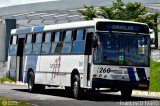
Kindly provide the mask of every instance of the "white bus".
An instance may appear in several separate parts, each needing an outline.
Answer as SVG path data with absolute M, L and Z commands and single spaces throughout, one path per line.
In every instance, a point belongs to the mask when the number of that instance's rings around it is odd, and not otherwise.
M 84 21 L 68 23 L 52 25 L 29 27 L 31 28 L 25 28 L 13 29 L 11 32 L 11 37 L 10 42 L 8 75 L 18 81 L 22 81 L 28 83 L 28 87 L 30 92 L 40 91 L 46 88 L 44 86 L 63 86 L 66 88 L 71 88 L 71 92 L 74 98 L 79 98 L 82 90 L 86 89 L 97 90 L 100 88 L 109 88 L 116 89 L 121 92 L 122 96 L 130 97 L 133 89 L 148 90 L 149 86 L 150 72 L 150 46 L 149 29 L 147 25 L 142 23 L 134 22 L 112 20 L 102 19 L 97 19 L 89 21 Z

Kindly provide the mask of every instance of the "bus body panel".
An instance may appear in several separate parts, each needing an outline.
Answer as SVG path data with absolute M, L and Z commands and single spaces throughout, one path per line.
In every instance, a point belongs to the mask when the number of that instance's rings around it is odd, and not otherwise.
M 126 86 L 131 86 L 135 89 L 148 89 L 149 85 L 149 79 L 150 71 L 149 67 L 142 67 L 126 66 L 120 66 L 104 65 L 94 65 L 92 68 L 92 79 L 91 84 L 92 82 L 92 87 L 115 87 L 120 88 L 119 84 L 116 83 L 121 83 L 121 85 L 125 85 L 120 87 L 124 88 L 122 87 Z
M 49 84 L 54 85 L 70 86 L 70 84 L 71 74 L 74 69 L 78 70 L 78 71 L 80 75 L 80 77 L 83 77 L 84 69 L 84 63 L 85 65 L 84 60 L 85 56 L 83 55 L 58 55 L 52 56 L 53 55 L 49 56 L 41 56 L 40 69 L 40 71 L 36 73 L 46 73 L 46 78 L 47 76 L 46 81 L 47 79 L 46 84 L 51 85 Z M 41 83 L 40 80 L 41 78 L 40 77 L 36 77 L 36 78 L 35 82 L 37 83 Z M 81 80 L 82 82 L 84 81 L 82 80 Z
M 31 71 L 34 73 L 36 73 L 37 70 L 38 72 L 38 67 L 37 63 L 38 65 L 38 60 L 39 56 L 34 55 L 32 56 L 25 56 L 24 70 L 23 75 L 23 81 L 26 82 L 27 82 L 28 78 L 28 72 Z
M 11 56 L 8 56 L 8 59 L 7 70 L 11 69 L 10 68 L 11 60 Z
M 29 69 L 32 69 L 35 74 L 35 83 L 38 84 L 53 85 L 57 85 L 70 86 L 71 82 L 70 80 L 71 78 L 71 74 L 74 69 L 77 69 L 80 75 L 81 79 L 81 87 L 85 86 L 87 85 L 83 83 L 86 82 L 83 76 L 84 71 L 87 71 L 85 70 L 86 65 L 85 60 L 88 59 L 88 56 L 80 55 L 54 55 L 56 56 L 51 55 L 49 56 L 26 56 L 25 62 L 24 65 L 24 77 L 23 81 L 26 82 L 27 82 L 27 76 Z
M 17 63 L 17 57 L 15 56 L 9 56 L 8 61 L 9 62 L 8 67 L 9 69 L 7 73 L 7 76 L 11 78 L 12 79 L 16 80 L 16 75 L 17 65 L 16 67 Z

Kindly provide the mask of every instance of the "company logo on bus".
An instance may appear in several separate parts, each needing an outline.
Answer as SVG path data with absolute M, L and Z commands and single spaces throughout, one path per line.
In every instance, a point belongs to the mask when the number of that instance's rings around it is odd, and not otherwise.
M 58 76 L 60 70 L 61 62 L 61 56 L 59 56 L 59 57 L 55 59 L 53 64 L 50 64 L 50 68 L 52 69 L 52 74 L 51 81 L 54 77 L 55 79 L 57 75 Z

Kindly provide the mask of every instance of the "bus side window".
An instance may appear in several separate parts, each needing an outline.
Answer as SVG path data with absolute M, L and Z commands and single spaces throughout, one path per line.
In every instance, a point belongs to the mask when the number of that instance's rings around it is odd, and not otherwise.
M 42 43 L 42 33 L 37 33 L 36 35 L 36 39 L 35 43 Z
M 73 43 L 71 52 L 74 53 L 84 53 L 85 49 L 85 40 L 84 42 L 85 36 L 85 30 L 83 29 L 79 29 L 75 31 L 77 32 L 75 34 L 77 35 L 75 35 Z
M 27 34 L 26 43 L 27 44 L 31 44 L 32 42 L 32 34 Z
M 10 55 L 16 55 L 17 51 L 17 36 L 15 35 L 10 37 L 12 38 L 11 39 L 10 44 L 11 44 L 10 47 Z
M 61 52 L 62 53 L 70 53 L 72 45 L 72 30 L 67 30 L 69 31 L 64 31 L 63 42 L 63 46 Z
M 77 29 L 76 40 L 78 41 L 80 40 L 84 40 L 85 36 L 85 34 L 83 33 L 85 33 L 84 29 L 79 29 L 78 31 Z
M 38 34 L 34 35 L 35 37 L 35 41 L 34 41 L 32 54 L 40 54 L 41 49 L 42 37 L 43 34 L 41 33 L 36 33 Z
M 44 40 L 42 44 L 42 47 L 41 54 L 49 54 L 51 46 L 51 34 L 53 33 L 49 32 L 46 32 L 43 36 L 43 40 Z
M 55 32 L 54 38 L 54 42 L 59 42 L 60 41 L 60 37 L 61 33 L 59 32 Z
M 57 53 L 56 48 L 58 44 L 59 40 L 60 42 L 60 38 L 61 32 L 59 31 L 57 31 L 53 33 L 51 40 L 52 41 L 51 54 Z
M 27 34 L 26 37 L 26 42 L 24 50 L 24 54 L 31 54 L 32 50 L 32 34 Z

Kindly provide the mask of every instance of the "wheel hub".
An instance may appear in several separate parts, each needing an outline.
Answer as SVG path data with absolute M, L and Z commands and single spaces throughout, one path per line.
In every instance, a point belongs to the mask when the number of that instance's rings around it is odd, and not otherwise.
M 75 82 L 74 81 L 73 88 L 74 95 L 77 95 L 78 89 L 78 84 L 79 83 Z

